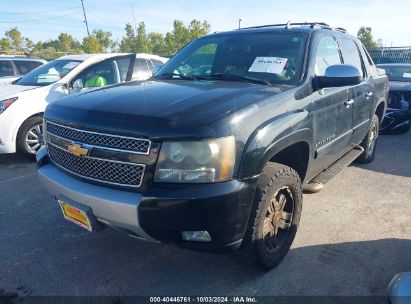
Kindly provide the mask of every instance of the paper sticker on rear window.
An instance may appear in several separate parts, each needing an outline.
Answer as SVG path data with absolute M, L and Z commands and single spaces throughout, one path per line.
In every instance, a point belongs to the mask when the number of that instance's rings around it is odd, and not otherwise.
M 411 78 L 411 72 L 405 72 L 403 75 L 404 78 Z
M 257 57 L 251 66 L 248 71 L 250 72 L 269 73 L 275 74 L 279 74 L 283 71 L 288 59 L 287 58 L 273 57 Z

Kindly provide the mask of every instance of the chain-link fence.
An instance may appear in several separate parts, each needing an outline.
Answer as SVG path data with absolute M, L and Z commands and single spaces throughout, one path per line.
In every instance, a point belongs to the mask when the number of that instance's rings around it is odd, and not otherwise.
M 411 46 L 409 47 L 398 47 L 380 48 L 368 50 L 375 64 L 387 63 L 411 63 Z

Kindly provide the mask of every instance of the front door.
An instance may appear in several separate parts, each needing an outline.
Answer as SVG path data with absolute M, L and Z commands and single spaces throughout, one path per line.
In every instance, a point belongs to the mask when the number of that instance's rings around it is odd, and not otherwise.
M 313 121 L 313 131 L 315 148 L 315 152 L 313 165 L 319 169 L 324 168 L 334 162 L 347 152 L 352 138 L 352 128 L 353 110 L 352 91 L 350 87 L 337 87 L 323 89 L 313 93 L 313 101 L 311 110 Z M 328 36 L 321 39 L 318 45 L 316 55 L 315 76 L 323 76 L 327 67 L 342 63 L 340 53 L 335 38 Z

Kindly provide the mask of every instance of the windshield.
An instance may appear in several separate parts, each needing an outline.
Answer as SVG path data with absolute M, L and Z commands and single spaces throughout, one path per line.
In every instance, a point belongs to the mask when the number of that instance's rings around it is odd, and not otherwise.
M 386 66 L 382 65 L 378 67 L 381 68 L 385 70 L 388 77 L 390 81 L 394 81 L 411 82 L 411 65 L 400 65 Z
M 30 72 L 14 83 L 18 85 L 33 86 L 45 86 L 54 83 L 62 78 L 78 65 L 82 62 L 81 61 L 75 60 L 54 60 Z
M 306 36 L 293 33 L 244 33 L 239 32 L 234 34 L 207 36 L 193 41 L 180 51 L 157 72 L 154 78 L 186 79 L 217 79 L 229 81 L 243 81 L 258 82 L 267 84 L 276 83 L 281 84 L 296 85 L 299 81 L 303 64 Z

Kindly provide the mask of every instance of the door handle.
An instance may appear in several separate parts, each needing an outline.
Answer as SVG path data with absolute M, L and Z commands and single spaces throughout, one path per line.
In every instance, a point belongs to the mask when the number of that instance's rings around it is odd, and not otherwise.
M 347 99 L 344 103 L 346 107 L 351 107 L 349 106 L 353 105 L 354 101 L 353 99 Z

